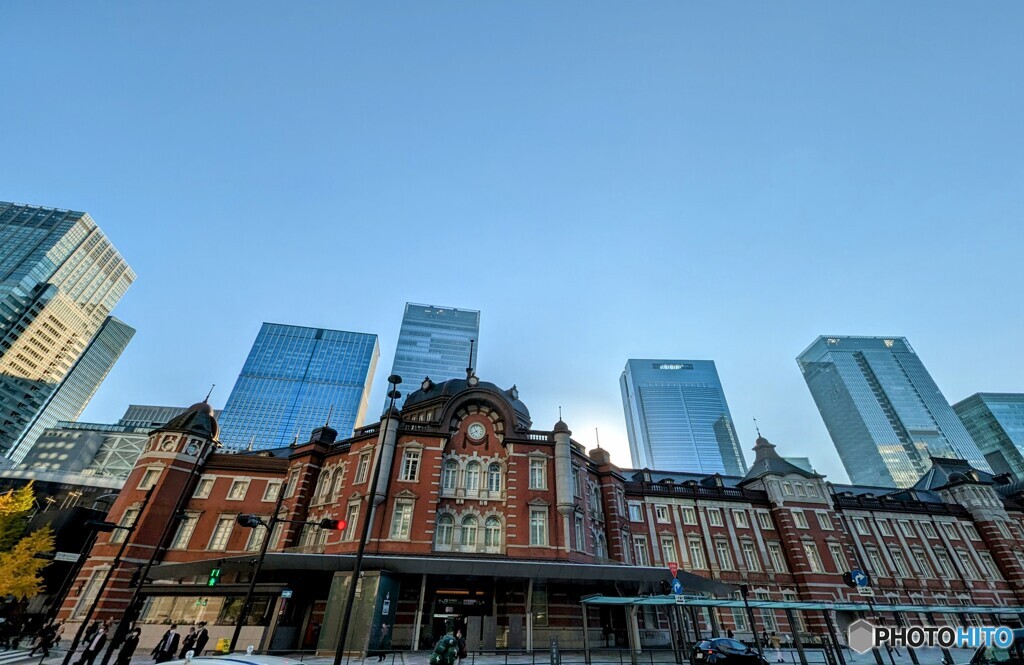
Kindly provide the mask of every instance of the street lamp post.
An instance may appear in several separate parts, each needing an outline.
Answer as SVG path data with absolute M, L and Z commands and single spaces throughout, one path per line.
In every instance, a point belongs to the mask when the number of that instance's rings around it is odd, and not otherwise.
M 344 613 L 337 642 L 333 665 L 340 665 L 342 660 L 358 581 L 361 573 L 363 558 L 375 510 L 374 501 L 383 458 L 382 449 L 377 456 L 369 492 L 367 513 L 362 530 L 348 590 Z M 383 446 L 387 436 L 387 432 L 392 416 L 395 402 L 401 395 L 396 388 L 403 380 L 396 373 L 388 377 L 390 389 L 388 393 L 389 402 L 386 417 L 381 426 L 381 445 Z
M 150 500 L 154 490 L 150 489 L 146 494 L 136 517 L 131 526 L 122 526 L 107 522 L 99 522 L 87 521 L 85 525 L 94 528 L 93 543 L 99 532 L 112 532 L 116 530 L 123 530 L 127 532 L 116 555 L 110 565 L 82 622 L 79 627 L 61 665 L 68 665 L 78 646 L 82 636 L 93 616 L 105 589 L 114 572 L 120 564 L 122 557 L 141 518 L 142 514 Z

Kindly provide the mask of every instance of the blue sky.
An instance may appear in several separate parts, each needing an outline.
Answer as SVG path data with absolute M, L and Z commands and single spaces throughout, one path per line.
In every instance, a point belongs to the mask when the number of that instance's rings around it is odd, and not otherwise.
M 552 426 L 560 404 L 577 440 L 592 445 L 595 426 L 618 464 L 630 463 L 617 379 L 628 357 L 714 358 L 749 458 L 754 418 L 785 455 L 806 455 L 835 481 L 846 477 L 793 359 L 819 334 L 906 335 L 951 402 L 977 391 L 1024 391 L 1021 311 L 1024 79 L 1024 6 L 1019 3 L 601 3 L 597 2 L 209 3 L 21 2 L 0 5 L 0 146 L 0 199 L 89 211 L 140 275 L 115 313 L 140 331 L 83 418 L 110 422 L 131 402 L 186 405 L 217 384 L 212 401 L 223 405 L 262 320 L 378 333 L 383 354 L 371 404 L 380 404 L 405 301 L 482 309 L 479 374 L 502 385 L 517 383 L 539 429 Z

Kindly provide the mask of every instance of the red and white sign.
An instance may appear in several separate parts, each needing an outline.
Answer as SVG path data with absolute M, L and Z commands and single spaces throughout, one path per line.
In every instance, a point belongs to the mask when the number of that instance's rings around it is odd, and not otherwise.
M 667 566 L 674 579 L 677 575 L 678 569 L 678 564 L 675 562 L 668 562 Z

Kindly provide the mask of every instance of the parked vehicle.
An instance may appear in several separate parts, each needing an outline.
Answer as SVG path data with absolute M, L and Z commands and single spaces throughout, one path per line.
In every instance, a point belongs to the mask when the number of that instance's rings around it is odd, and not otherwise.
M 970 665 L 1024 665 L 1024 629 L 1013 629 L 1014 642 L 1007 648 L 988 646 L 979 647 L 970 661 Z
M 691 661 L 695 665 L 701 665 L 705 664 L 712 665 L 767 665 L 768 661 L 759 655 L 756 650 L 737 640 L 726 638 L 716 638 L 702 641 L 695 645 Z

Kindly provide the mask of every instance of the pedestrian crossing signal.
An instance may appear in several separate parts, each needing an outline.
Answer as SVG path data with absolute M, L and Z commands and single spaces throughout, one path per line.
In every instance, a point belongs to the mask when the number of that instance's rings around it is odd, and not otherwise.
M 221 568 L 213 568 L 210 573 L 207 585 L 211 587 L 218 585 L 221 574 Z

